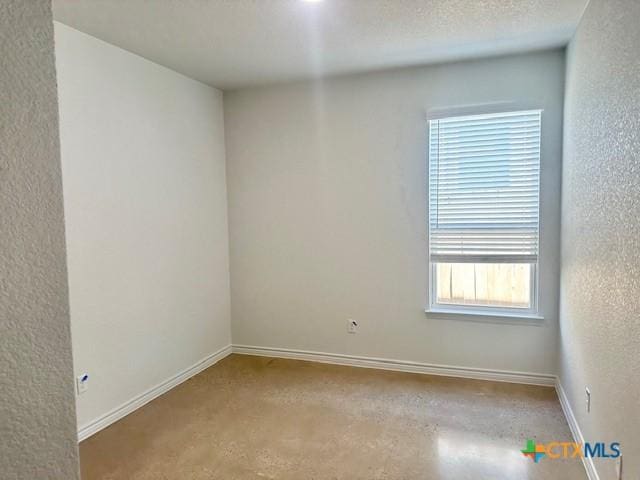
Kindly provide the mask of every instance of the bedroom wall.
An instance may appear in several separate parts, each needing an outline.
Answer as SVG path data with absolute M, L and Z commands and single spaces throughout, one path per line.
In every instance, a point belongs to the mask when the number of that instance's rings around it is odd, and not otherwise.
M 66 26 L 56 22 L 56 47 L 60 101 L 60 127 L 66 220 L 72 336 L 75 374 L 89 373 L 89 390 L 77 398 L 78 423 L 81 429 L 103 415 L 178 374 L 230 344 L 229 282 L 226 184 L 222 92 Z
M 8 480 L 54 479 L 79 479 L 79 470 L 74 401 L 63 205 L 60 160 L 53 25 L 50 0 L 3 0 L 0 4 L 0 107 L 2 114 L 0 127 L 0 478 Z
M 564 135 L 562 223 L 562 250 L 559 377 L 586 441 L 597 442 L 620 442 L 624 465 L 624 479 L 632 479 L 640 477 L 640 448 L 637 443 L 637 435 L 640 430 L 640 396 L 638 342 L 640 335 L 640 272 L 638 265 L 640 253 L 640 64 L 638 57 L 640 50 L 640 3 L 630 0 L 591 0 L 568 50 Z M 601 480 L 617 479 L 615 461 L 608 459 L 594 459 Z M 591 391 L 591 412 L 586 413 L 586 387 Z
M 564 50 L 555 50 L 529 54 L 405 69 L 226 92 L 224 100 L 229 200 L 233 344 L 324 352 L 485 369 L 555 374 L 557 349 L 560 188 L 564 78 Z M 544 321 L 501 320 L 496 318 L 438 317 L 424 315 L 427 302 L 427 234 L 426 230 L 427 112 L 436 108 L 473 107 L 498 103 L 506 108 L 543 108 L 541 224 L 540 305 Z M 360 323 L 358 335 L 346 334 L 349 317 Z

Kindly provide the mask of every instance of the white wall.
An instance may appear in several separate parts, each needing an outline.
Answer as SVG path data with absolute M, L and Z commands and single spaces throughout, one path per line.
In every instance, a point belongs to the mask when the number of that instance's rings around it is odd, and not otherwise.
M 562 221 L 562 255 L 560 329 L 560 378 L 586 441 L 620 442 L 624 460 L 624 479 L 640 479 L 640 448 L 637 441 L 640 430 L 640 357 L 639 352 L 640 324 L 640 152 L 640 3 L 634 0 L 591 0 L 569 49 L 567 64 L 567 91 L 565 111 Z M 601 480 L 617 479 L 614 460 L 601 460 L 596 463 Z M 585 404 L 585 386 L 592 392 L 592 412 L 587 414 Z
M 78 423 L 80 427 L 188 367 L 230 343 L 228 244 L 222 96 L 221 92 L 58 23 L 56 27 L 56 47 L 60 101 L 62 159 L 67 238 L 72 333 L 75 372 L 90 374 L 90 389 L 77 400 Z
M 72 365 L 59 140 L 53 28 L 50 0 L 3 0 L 0 4 L 0 111 L 2 116 L 0 120 L 0 477 L 5 480 L 58 479 L 73 480 L 79 478 L 79 471 L 72 375 Z
M 235 344 L 288 348 L 416 361 L 428 363 L 553 374 L 556 366 L 559 248 L 559 220 L 564 51 L 548 52 L 336 78 L 317 83 L 297 83 L 225 93 L 225 120 L 229 197 L 233 338 Z M 546 321 L 535 323 L 432 318 L 425 315 L 427 284 L 426 191 L 427 132 L 426 111 L 434 108 L 464 106 L 497 102 L 544 109 L 542 140 L 542 212 L 541 309 Z M 358 335 L 346 334 L 346 318 L 361 322 Z

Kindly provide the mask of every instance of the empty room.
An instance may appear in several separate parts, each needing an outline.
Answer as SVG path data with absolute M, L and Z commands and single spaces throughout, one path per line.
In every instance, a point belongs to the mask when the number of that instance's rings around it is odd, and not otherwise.
M 0 0 L 0 479 L 13 480 L 639 480 L 640 473 L 640 0 Z

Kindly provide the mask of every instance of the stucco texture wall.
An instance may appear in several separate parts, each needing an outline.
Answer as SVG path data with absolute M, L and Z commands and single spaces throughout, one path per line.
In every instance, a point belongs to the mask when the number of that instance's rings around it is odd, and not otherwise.
M 640 448 L 636 440 L 640 425 L 639 339 L 640 334 L 640 62 L 640 3 L 635 0 L 591 0 L 568 51 L 564 135 L 560 333 L 560 378 L 587 441 L 620 442 L 624 461 L 624 479 L 640 477 Z M 617 478 L 614 460 L 595 460 L 601 480 Z M 592 397 L 590 414 L 585 411 L 585 386 L 590 388 Z
M 53 29 L 50 2 L 45 0 L 3 0 L 0 4 L 0 106 L 1 110 L 0 135 L 0 465 L 0 478 L 8 480 L 58 479 L 71 480 L 79 478 L 78 467 L 65 251 L 62 192 L 59 152 Z

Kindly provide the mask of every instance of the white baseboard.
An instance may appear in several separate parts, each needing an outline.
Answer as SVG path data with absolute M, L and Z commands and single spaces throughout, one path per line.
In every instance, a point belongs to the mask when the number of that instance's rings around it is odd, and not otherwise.
M 574 440 L 576 442 L 584 445 L 585 441 L 576 418 L 573 412 L 565 392 L 558 378 L 556 380 L 555 387 L 561 406 L 566 418 Z M 599 480 L 599 476 L 596 469 L 592 458 L 583 456 L 582 460 L 589 480 Z
M 232 347 L 229 345 L 208 356 L 174 376 L 168 379 L 126 402 L 103 415 L 79 428 L 78 433 L 78 442 L 82 441 L 124 417 L 180 384 L 221 360 L 232 353 Z
M 514 383 L 547 386 L 555 386 L 555 376 L 543 374 L 461 367 L 368 357 L 279 348 L 263 347 L 233 344 L 233 353 L 249 355 L 294 359 L 341 365 L 425 374 Z

